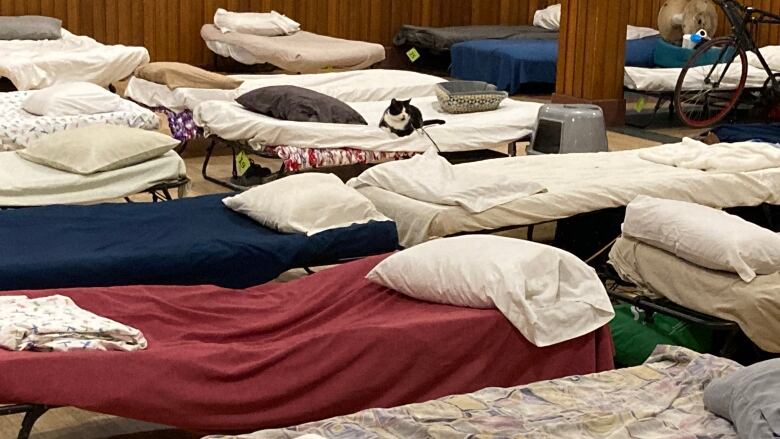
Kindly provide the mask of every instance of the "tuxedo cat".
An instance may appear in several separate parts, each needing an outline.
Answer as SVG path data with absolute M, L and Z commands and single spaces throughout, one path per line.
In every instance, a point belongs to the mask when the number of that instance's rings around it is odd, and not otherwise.
M 380 122 L 379 127 L 400 137 L 405 137 L 426 126 L 433 125 L 440 125 L 446 122 L 443 120 L 423 120 L 421 112 L 417 107 L 410 104 L 411 100 L 400 100 L 392 99 L 390 106 L 384 113 Z

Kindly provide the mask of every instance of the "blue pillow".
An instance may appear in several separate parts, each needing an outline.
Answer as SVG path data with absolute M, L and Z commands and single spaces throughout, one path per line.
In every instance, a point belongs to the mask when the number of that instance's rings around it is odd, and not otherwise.
M 744 439 L 763 438 L 780 438 L 780 359 L 774 359 L 754 364 L 740 370 L 726 377 L 714 380 L 704 389 L 704 402 L 707 409 L 722 417 L 729 419 L 734 425 L 740 438 Z

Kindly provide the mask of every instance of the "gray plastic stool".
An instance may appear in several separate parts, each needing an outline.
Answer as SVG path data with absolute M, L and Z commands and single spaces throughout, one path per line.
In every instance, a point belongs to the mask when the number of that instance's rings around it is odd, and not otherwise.
M 608 146 L 603 113 L 600 107 L 594 105 L 580 104 L 549 104 L 541 107 L 537 117 L 536 128 L 527 149 L 527 154 L 544 154 L 567 153 L 596 152 L 607 151 Z

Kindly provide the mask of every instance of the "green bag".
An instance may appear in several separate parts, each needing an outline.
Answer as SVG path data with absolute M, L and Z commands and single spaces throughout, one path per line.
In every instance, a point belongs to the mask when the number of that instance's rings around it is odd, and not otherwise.
M 650 355 L 657 345 L 661 344 L 681 346 L 700 352 L 710 352 L 712 345 L 712 330 L 665 315 L 659 313 L 655 313 L 651 322 L 647 322 L 645 311 L 627 304 L 620 304 L 615 306 L 615 318 L 609 323 L 616 351 L 615 362 L 623 366 L 634 366 L 642 364 Z

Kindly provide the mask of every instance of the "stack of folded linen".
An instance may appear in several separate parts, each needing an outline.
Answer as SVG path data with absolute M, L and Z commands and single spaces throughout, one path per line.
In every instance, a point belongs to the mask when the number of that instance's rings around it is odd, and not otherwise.
M 94 314 L 79 307 L 68 296 L 55 295 L 31 299 L 26 296 L 7 296 L 0 299 L 0 348 L 15 351 L 49 351 L 94 350 L 130 351 L 142 350 L 147 347 L 147 342 L 140 330 Z

